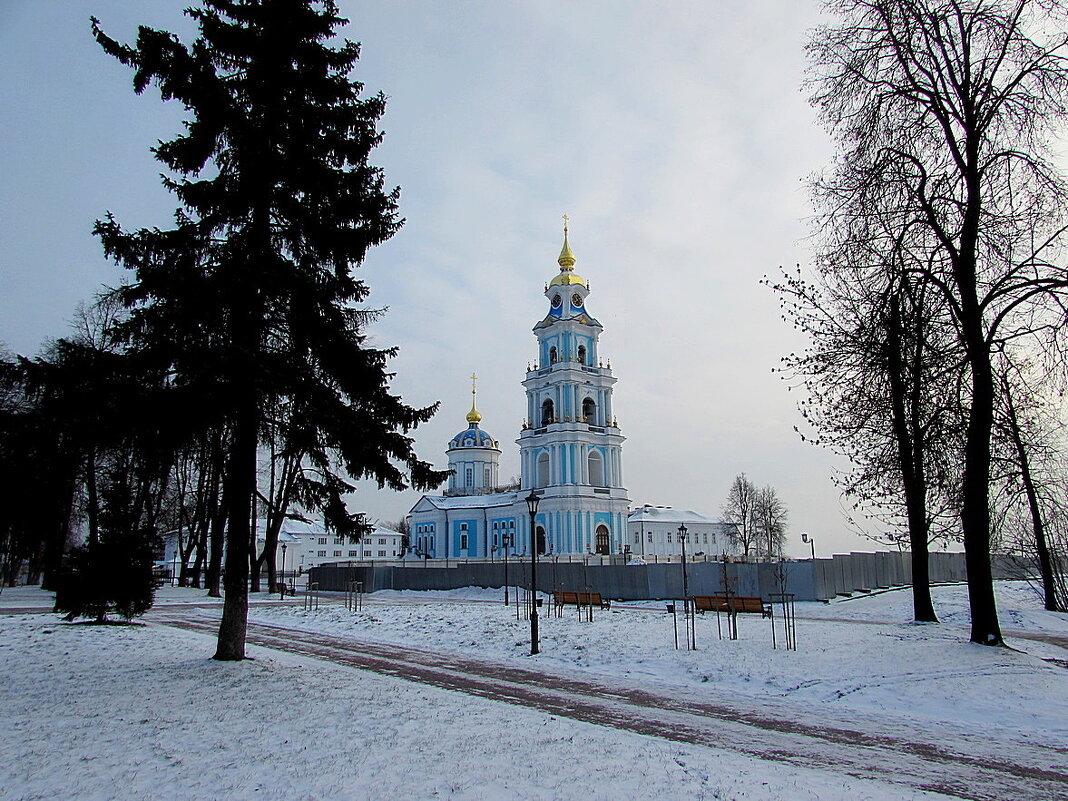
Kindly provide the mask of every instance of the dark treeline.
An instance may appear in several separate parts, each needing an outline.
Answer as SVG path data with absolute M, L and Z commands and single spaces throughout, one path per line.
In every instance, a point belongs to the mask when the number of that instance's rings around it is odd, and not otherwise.
M 95 225 L 106 254 L 130 271 L 130 279 L 89 310 L 84 335 L 56 342 L 41 358 L 4 360 L 0 453 L 10 498 L 1 524 L 9 572 L 24 564 L 50 587 L 63 575 L 63 555 L 83 531 L 89 551 L 122 542 L 118 552 L 135 562 L 167 532 L 178 533 L 185 582 L 225 597 L 216 659 L 243 659 L 249 582 L 266 565 L 271 583 L 278 530 L 286 515 L 315 511 L 338 534 L 357 541 L 371 527 L 362 514 L 350 512 L 345 500 L 357 478 L 373 478 L 381 487 L 429 489 L 445 477 L 414 455 L 409 431 L 432 416 L 437 405 L 412 409 L 389 391 L 391 350 L 367 347 L 364 328 L 379 312 L 362 308 L 370 290 L 352 274 L 372 248 L 398 231 L 397 189 L 386 189 L 382 172 L 367 161 L 381 137 L 376 127 L 386 102 L 351 79 L 360 47 L 351 41 L 332 42 L 344 22 L 331 0 L 206 0 L 189 12 L 200 32 L 188 46 L 169 33 L 141 27 L 132 46 L 112 40 L 95 19 L 91 31 L 106 52 L 132 68 L 135 92 L 155 86 L 164 101 L 179 101 L 189 113 L 183 134 L 152 149 L 168 173 L 162 182 L 180 203 L 171 228 L 126 229 L 109 213 Z M 256 552 L 255 517 L 267 519 L 266 548 Z

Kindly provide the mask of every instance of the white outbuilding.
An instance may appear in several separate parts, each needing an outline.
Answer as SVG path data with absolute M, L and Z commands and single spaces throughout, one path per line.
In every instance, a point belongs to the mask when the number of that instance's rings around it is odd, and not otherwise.
M 691 510 L 678 509 L 668 506 L 645 505 L 634 509 L 628 515 L 628 536 L 630 553 L 635 556 L 681 556 L 682 550 L 679 528 L 686 526 L 686 551 L 688 556 L 699 557 L 704 556 L 711 557 L 733 556 L 735 552 L 731 536 L 736 524 L 716 520 Z

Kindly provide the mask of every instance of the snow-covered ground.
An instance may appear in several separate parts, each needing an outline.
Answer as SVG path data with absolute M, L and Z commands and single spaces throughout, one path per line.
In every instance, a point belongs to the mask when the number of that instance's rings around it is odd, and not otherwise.
M 0 615 L 0 662 L 3 666 L 4 703 L 0 705 L 0 785 L 4 799 L 276 798 L 299 799 L 533 798 L 888 799 L 938 797 L 826 771 L 806 769 L 620 731 L 259 648 L 249 648 L 255 661 L 214 663 L 212 638 L 159 626 L 103 627 L 63 624 L 56 615 Z M 743 616 L 740 641 L 718 640 L 715 615 L 697 619 L 698 651 L 675 650 L 670 616 L 657 604 L 635 604 L 596 613 L 593 623 L 580 622 L 574 610 L 542 620 L 542 655 L 529 657 L 529 626 L 492 591 L 468 590 L 449 593 L 375 593 L 356 614 L 335 599 L 324 599 L 316 612 L 289 601 L 253 606 L 249 617 L 265 623 L 469 656 L 689 697 L 796 704 L 799 710 L 825 710 L 839 719 L 874 714 L 939 732 L 946 738 L 997 735 L 1011 754 L 1012 743 L 1032 740 L 1068 748 L 1068 671 L 1039 657 L 1067 659 L 1068 650 L 1051 643 L 1012 638 L 1013 651 L 966 644 L 966 590 L 940 586 L 935 595 L 943 626 L 908 624 L 909 593 L 894 592 L 829 604 L 798 605 L 798 651 L 773 650 L 769 621 Z M 1004 627 L 1065 637 L 1067 616 L 1045 613 L 1027 589 L 1007 583 L 998 588 Z M 0 592 L 0 609 L 49 604 L 41 591 L 22 588 Z M 158 606 L 207 601 L 201 591 L 165 587 Z M 196 613 L 218 616 L 210 606 Z
M 907 622 L 912 601 L 907 590 L 829 604 L 797 604 L 797 651 L 784 650 L 781 623 L 776 635 L 778 650 L 772 647 L 771 622 L 752 615 L 739 616 L 740 640 L 719 639 L 715 614 L 697 616 L 697 651 L 675 650 L 672 618 L 661 604 L 616 604 L 611 611 L 596 611 L 593 624 L 580 620 L 574 607 L 559 617 L 542 617 L 539 668 L 556 673 L 610 676 L 624 686 L 733 697 L 784 699 L 837 711 L 852 709 L 932 722 L 984 726 L 996 719 L 1000 729 L 1026 738 L 1036 733 L 1068 747 L 1068 671 L 1041 658 L 1068 658 L 1068 652 L 1054 645 L 1022 639 L 1010 640 L 1014 649 L 993 649 L 968 643 L 966 630 L 956 625 L 915 625 Z M 255 608 L 252 619 L 303 629 L 529 665 L 529 622 L 502 604 L 500 592 L 475 589 L 448 593 L 376 592 L 362 612 L 353 613 L 337 602 L 309 612 L 298 606 Z M 1020 627 L 1068 636 L 1068 616 L 1045 612 L 1025 584 L 1001 588 L 1003 615 Z M 967 622 L 966 589 L 962 586 L 936 587 L 936 603 L 948 622 Z M 815 617 L 891 621 L 885 626 L 811 618 Z M 680 643 L 684 644 L 683 621 L 679 615 Z M 477 599 L 499 603 L 462 603 Z

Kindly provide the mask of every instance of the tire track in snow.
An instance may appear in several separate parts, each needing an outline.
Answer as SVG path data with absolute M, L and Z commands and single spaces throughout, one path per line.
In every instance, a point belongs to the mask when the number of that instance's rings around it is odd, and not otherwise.
M 729 750 L 762 758 L 981 801 L 1068 800 L 1068 748 L 973 739 L 945 745 L 933 734 L 923 743 L 915 730 L 868 717 L 856 729 L 799 707 L 754 701 L 749 709 L 600 684 L 462 656 L 356 640 L 259 623 L 248 624 L 248 643 L 476 696 L 537 709 L 554 715 L 689 744 Z M 214 635 L 218 624 L 206 618 L 172 613 L 151 614 L 153 622 Z

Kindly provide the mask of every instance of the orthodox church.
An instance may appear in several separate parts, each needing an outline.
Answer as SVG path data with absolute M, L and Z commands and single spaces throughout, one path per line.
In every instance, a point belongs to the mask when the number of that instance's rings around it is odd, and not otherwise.
M 539 362 L 528 369 L 523 385 L 527 399 L 527 420 L 520 431 L 521 482 L 519 491 L 497 491 L 500 443 L 480 426 L 483 417 L 476 408 L 474 385 L 467 427 L 450 440 L 447 450 L 448 466 L 453 473 L 443 495 L 424 495 L 408 514 L 410 545 L 415 555 L 426 558 L 494 558 L 509 554 L 527 555 L 534 546 L 539 554 L 623 553 L 626 543 L 629 500 L 623 485 L 621 452 L 624 439 L 612 414 L 612 391 L 616 380 L 599 355 L 599 337 L 604 328 L 586 309 L 590 286 L 574 269 L 576 261 L 568 242 L 568 229 L 565 221 L 563 246 L 558 261 L 559 273 L 546 284 L 547 315 L 532 328 L 538 342 Z M 540 497 L 533 543 L 525 498 L 532 490 Z

